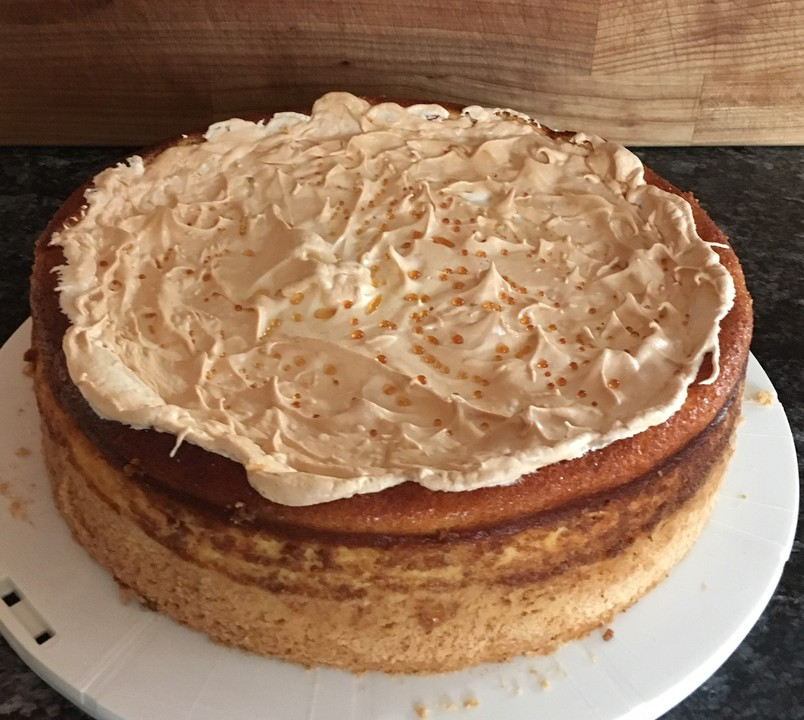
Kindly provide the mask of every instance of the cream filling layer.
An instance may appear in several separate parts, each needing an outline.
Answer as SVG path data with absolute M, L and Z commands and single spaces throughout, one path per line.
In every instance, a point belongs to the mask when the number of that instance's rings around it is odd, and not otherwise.
M 243 463 L 254 488 L 271 500 L 290 505 L 315 504 L 412 481 L 434 490 L 459 491 L 509 483 L 547 464 L 574 458 L 665 421 L 680 408 L 707 352 L 717 355 L 719 322 L 734 301 L 733 281 L 715 253 L 696 233 L 689 204 L 644 182 L 640 160 L 623 147 L 583 134 L 552 140 L 536 123 L 514 112 L 470 107 L 455 117 L 439 106 L 373 105 L 341 92 L 318 99 L 310 116 L 282 112 L 264 124 L 233 120 L 211 126 L 202 141 L 179 145 L 145 160 L 137 156 L 96 176 L 81 219 L 53 237 L 67 258 L 60 279 L 60 304 L 72 323 L 63 343 L 72 379 L 99 415 L 140 428 L 156 428 Z

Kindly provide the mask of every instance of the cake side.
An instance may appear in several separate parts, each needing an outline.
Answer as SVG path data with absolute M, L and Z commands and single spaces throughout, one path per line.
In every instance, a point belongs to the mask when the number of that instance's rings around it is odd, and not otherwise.
M 740 411 L 736 396 L 710 428 L 663 467 L 623 488 L 543 516 L 537 525 L 504 534 L 478 533 L 466 538 L 447 534 L 394 540 L 381 545 L 350 545 L 325 537 L 302 539 L 226 523 L 200 513 L 155 489 L 132 483 L 129 475 L 111 466 L 54 400 L 46 385 L 38 384 L 45 452 L 57 505 L 79 542 L 126 588 L 146 604 L 224 644 L 309 665 L 325 664 L 357 671 L 376 670 L 407 673 L 451 671 L 482 662 L 502 661 L 520 653 L 545 653 L 604 624 L 658 583 L 689 549 L 705 523 L 732 449 Z

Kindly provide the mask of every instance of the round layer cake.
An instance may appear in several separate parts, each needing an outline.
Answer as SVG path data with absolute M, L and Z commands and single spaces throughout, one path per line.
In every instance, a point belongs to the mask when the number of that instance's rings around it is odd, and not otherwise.
M 42 418 L 43 450 L 57 505 L 78 541 L 126 588 L 150 606 L 226 644 L 304 664 L 393 672 L 442 672 L 526 653 L 545 653 L 608 622 L 663 579 L 694 543 L 709 514 L 734 443 L 752 324 L 751 305 L 737 259 L 724 237 L 695 201 L 653 174 L 624 148 L 583 133 L 556 133 L 511 110 L 386 103 L 335 93 L 320 98 L 309 115 L 282 113 L 260 120 L 232 120 L 150 150 L 102 173 L 68 200 L 37 243 L 31 295 L 36 392 Z

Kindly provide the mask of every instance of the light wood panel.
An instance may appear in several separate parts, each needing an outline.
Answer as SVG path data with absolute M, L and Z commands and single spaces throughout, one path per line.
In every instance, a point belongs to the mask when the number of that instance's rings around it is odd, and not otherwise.
M 618 0 L 547 2 L 543 0 L 276 0 L 3 0 L 0 13 L 0 143 L 143 144 L 243 112 L 305 107 L 325 90 L 344 89 L 363 94 L 438 99 L 515 107 L 559 128 L 584 128 L 630 144 L 804 143 L 804 2 L 793 0 Z

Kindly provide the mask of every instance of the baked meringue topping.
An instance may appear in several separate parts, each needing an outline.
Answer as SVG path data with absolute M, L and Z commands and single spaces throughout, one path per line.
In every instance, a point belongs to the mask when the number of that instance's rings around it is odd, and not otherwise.
M 316 101 L 310 116 L 281 112 L 264 124 L 235 119 L 212 125 L 201 140 L 178 144 L 146 160 L 137 156 L 96 176 L 81 218 L 54 236 L 67 261 L 60 269 L 60 305 L 72 323 L 63 344 L 72 379 L 98 415 L 139 428 L 156 428 L 243 463 L 252 485 L 268 499 L 293 506 L 315 504 L 412 481 L 434 490 L 459 491 L 511 483 L 545 465 L 570 459 L 663 422 L 680 408 L 707 352 L 717 373 L 718 325 L 734 300 L 732 278 L 697 232 L 686 201 L 644 183 L 642 163 L 626 148 L 587 134 L 552 138 L 536 122 L 511 110 L 470 107 L 455 115 L 436 105 L 371 104 L 350 94 L 331 93 Z

